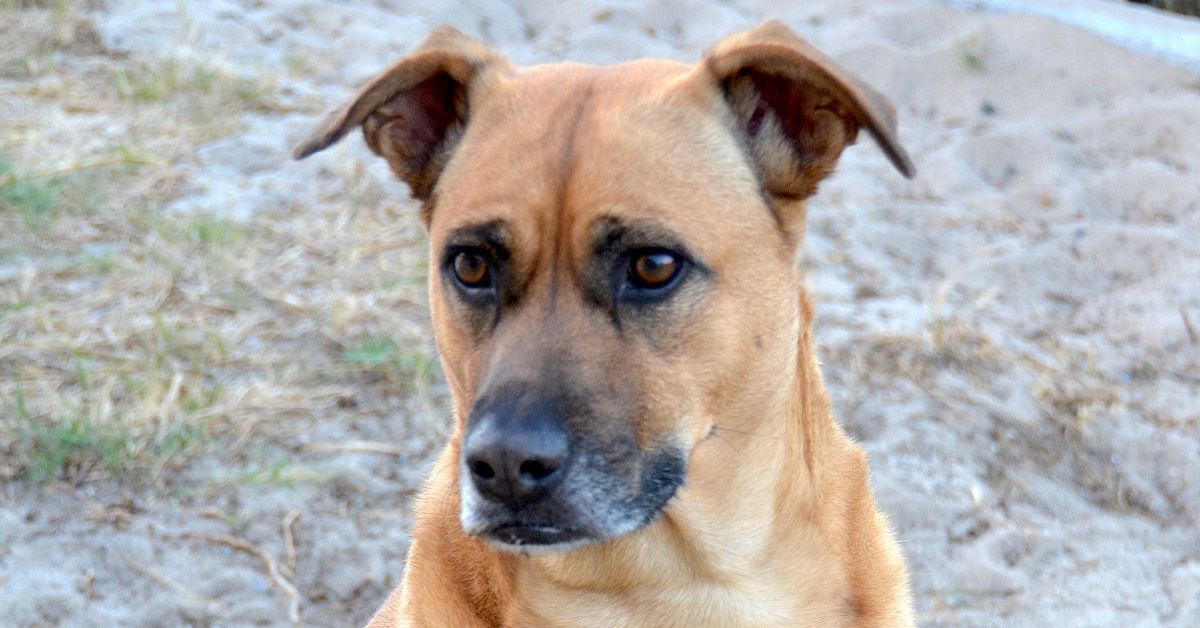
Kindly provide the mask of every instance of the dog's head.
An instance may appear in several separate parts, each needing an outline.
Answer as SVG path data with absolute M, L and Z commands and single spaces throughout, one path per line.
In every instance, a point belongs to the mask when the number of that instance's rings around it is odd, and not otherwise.
M 721 41 L 694 66 L 662 61 L 640 61 L 605 67 L 565 64 L 516 68 L 496 52 L 452 29 L 443 28 L 373 81 L 296 149 L 297 158 L 319 151 L 360 125 L 369 144 L 424 202 L 423 217 L 431 239 L 430 294 L 435 333 L 457 408 L 462 527 L 498 547 L 522 551 L 557 551 L 630 533 L 657 517 L 686 480 L 692 452 L 718 428 L 751 429 L 758 418 L 786 403 L 796 375 L 796 348 L 804 324 L 795 254 L 804 229 L 804 201 L 831 171 L 843 148 L 865 127 L 904 175 L 912 165 L 896 140 L 894 110 L 882 97 L 848 76 L 777 21 Z

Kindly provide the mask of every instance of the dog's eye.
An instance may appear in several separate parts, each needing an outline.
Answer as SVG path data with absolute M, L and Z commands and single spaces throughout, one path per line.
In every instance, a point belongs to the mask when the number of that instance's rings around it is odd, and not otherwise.
M 467 250 L 458 252 L 453 261 L 453 270 L 458 281 L 468 288 L 480 288 L 487 287 L 491 282 L 491 274 L 488 261 L 481 253 Z
M 628 279 L 633 286 L 642 289 L 657 289 L 666 287 L 678 276 L 683 264 L 679 256 L 671 252 L 660 250 L 653 250 L 639 253 L 632 258 L 629 268 Z

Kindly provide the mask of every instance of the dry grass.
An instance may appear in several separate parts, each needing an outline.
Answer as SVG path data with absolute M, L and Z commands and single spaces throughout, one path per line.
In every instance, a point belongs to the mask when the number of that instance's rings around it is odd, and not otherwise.
M 0 97 L 15 113 L 0 120 L 0 319 L 0 477 L 84 481 L 99 475 L 138 479 L 154 478 L 217 444 L 234 453 L 258 432 L 285 442 L 309 421 L 337 408 L 379 411 L 358 389 L 362 383 L 383 381 L 389 390 L 411 393 L 436 372 L 424 321 L 424 239 L 411 207 L 390 208 L 364 173 L 353 173 L 335 198 L 322 199 L 318 209 L 272 206 L 244 222 L 223 214 L 163 210 L 186 182 L 182 167 L 201 143 L 239 131 L 244 111 L 273 111 L 271 85 L 235 79 L 215 64 L 109 56 L 99 46 L 84 9 L 67 3 L 5 3 L 0 9 L 0 37 L 7 41 L 0 55 Z M 112 126 L 124 129 L 117 140 L 103 138 Z

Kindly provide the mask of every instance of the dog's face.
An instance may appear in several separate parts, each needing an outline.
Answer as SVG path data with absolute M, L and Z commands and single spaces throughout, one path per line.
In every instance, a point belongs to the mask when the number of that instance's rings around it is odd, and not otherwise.
M 431 241 L 430 296 L 435 332 L 459 415 L 461 519 L 465 531 L 502 548 L 523 551 L 559 551 L 628 534 L 657 517 L 686 480 L 689 458 L 717 429 L 744 430 L 784 399 L 794 378 L 800 318 L 795 250 L 803 230 L 803 203 L 862 124 L 874 133 L 903 171 L 908 162 L 894 142 L 894 123 L 876 95 L 829 69 L 825 61 L 777 23 L 725 41 L 695 66 L 652 60 L 602 67 L 561 64 L 516 70 L 499 56 L 457 33 L 442 31 L 367 88 L 297 153 L 318 151 L 360 123 L 369 143 L 422 198 Z
M 777 340 L 796 324 L 792 253 L 734 134 L 711 107 L 721 104 L 670 87 L 689 68 L 666 63 L 643 62 L 610 68 L 546 66 L 512 76 L 481 101 L 435 191 L 431 217 L 431 301 L 439 347 L 464 420 L 460 474 L 463 528 L 499 544 L 536 550 L 610 538 L 629 532 L 655 518 L 685 479 L 689 452 L 702 441 L 747 386 L 780 391 L 789 352 Z M 747 307 L 763 311 L 763 316 L 743 316 Z M 748 239 L 761 245 L 752 249 L 737 244 Z

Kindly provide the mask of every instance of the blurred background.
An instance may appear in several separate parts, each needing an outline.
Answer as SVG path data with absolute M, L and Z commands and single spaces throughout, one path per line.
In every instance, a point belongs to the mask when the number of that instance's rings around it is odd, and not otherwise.
M 354 136 L 303 163 L 288 160 L 289 150 L 321 116 L 440 24 L 453 24 L 526 65 L 563 59 L 608 64 L 650 55 L 690 62 L 723 36 L 776 16 L 894 100 L 919 176 L 902 180 L 869 140 L 851 149 L 812 202 L 804 263 L 818 306 L 817 340 L 838 416 L 871 453 L 873 484 L 904 545 L 922 625 L 1190 626 L 1200 618 L 1200 60 L 1200 19 L 1116 0 L 1048 0 L 1043 2 L 678 0 L 654 2 L 212 0 L 208 2 L 0 0 L 0 580 L 0 625 L 361 625 L 403 573 L 411 500 L 452 421 L 426 314 L 426 240 L 407 192 Z M 1196 2 L 1154 2 L 1188 14 Z

